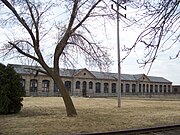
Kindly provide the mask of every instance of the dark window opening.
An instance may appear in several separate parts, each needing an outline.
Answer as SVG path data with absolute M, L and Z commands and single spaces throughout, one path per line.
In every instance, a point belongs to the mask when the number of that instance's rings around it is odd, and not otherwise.
M 139 84 L 139 91 L 141 94 L 141 84 Z
M 150 93 L 153 93 L 153 85 L 150 85 Z
M 158 91 L 158 85 L 155 85 L 155 93 L 159 92 Z
M 146 91 L 148 94 L 149 90 L 149 85 L 147 83 L 146 87 Z
M 89 89 L 93 89 L 93 82 L 91 80 L 89 83 Z
M 116 83 L 112 83 L 112 93 L 116 93 Z
M 164 85 L 164 93 L 168 92 L 166 90 L 166 85 Z
M 101 83 L 97 82 L 96 85 L 96 93 L 101 93 Z
M 49 92 L 49 87 L 50 81 L 48 80 L 43 80 L 42 83 L 42 92 Z
M 130 85 L 128 84 L 126 84 L 126 93 L 129 93 L 130 91 Z
M 132 84 L 132 93 L 135 93 L 136 87 L 136 85 L 134 84 Z
M 159 92 L 162 93 L 162 85 L 159 85 Z
M 32 79 L 31 81 L 30 79 L 30 92 L 37 92 L 38 85 L 38 81 L 36 79 Z
M 80 89 L 80 81 L 76 81 L 76 89 Z
M 109 92 L 108 89 L 108 83 L 104 83 L 104 93 L 108 93 Z

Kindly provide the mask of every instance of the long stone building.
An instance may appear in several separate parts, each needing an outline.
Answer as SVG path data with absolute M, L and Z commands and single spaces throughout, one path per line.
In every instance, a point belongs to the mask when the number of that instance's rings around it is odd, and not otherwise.
M 69 94 L 74 96 L 103 97 L 113 96 L 117 96 L 117 82 L 118 74 L 116 73 L 90 71 L 85 68 L 83 69 L 60 69 L 60 74 L 67 90 L 68 90 Z M 144 74 L 121 74 L 121 91 L 122 95 L 153 94 L 165 94 L 172 93 L 172 82 L 162 77 L 148 76 Z M 22 76 L 22 82 L 26 96 L 60 96 L 59 90 L 58 89 L 52 78 L 44 74 L 40 73 L 35 77 L 36 72 L 35 69 L 42 69 L 41 67 L 22 65 L 17 65 L 11 64 L 14 68 L 16 72 Z

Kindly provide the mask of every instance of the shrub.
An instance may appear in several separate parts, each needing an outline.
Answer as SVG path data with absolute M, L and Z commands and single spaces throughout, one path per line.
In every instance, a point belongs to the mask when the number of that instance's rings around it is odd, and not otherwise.
M 17 113 L 21 110 L 22 106 L 23 106 L 21 102 L 22 102 L 23 98 L 22 99 L 23 93 L 23 88 L 21 82 L 20 83 L 21 78 L 10 65 L 6 66 L 0 63 L 0 114 L 8 114 Z

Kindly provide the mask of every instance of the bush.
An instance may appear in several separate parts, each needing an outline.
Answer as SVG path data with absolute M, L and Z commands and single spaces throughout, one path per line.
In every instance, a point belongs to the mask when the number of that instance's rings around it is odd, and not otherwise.
M 21 82 L 20 83 L 21 78 L 10 65 L 6 66 L 0 63 L 0 114 L 8 114 L 17 113 L 21 110 L 22 106 L 23 106 L 21 102 L 22 102 L 23 98 L 22 99 L 23 93 L 23 88 Z

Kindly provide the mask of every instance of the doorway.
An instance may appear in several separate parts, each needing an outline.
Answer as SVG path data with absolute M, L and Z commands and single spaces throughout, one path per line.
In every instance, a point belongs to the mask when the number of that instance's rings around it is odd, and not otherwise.
M 87 93 L 86 92 L 87 88 L 87 84 L 85 80 L 82 85 L 82 96 L 84 97 L 88 96 L 86 95 Z

